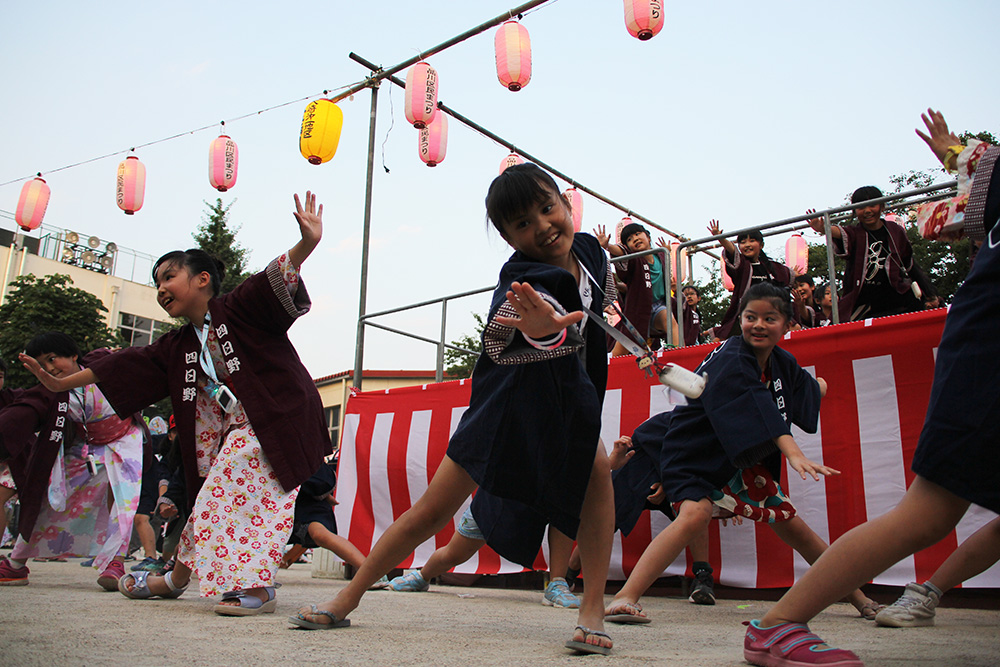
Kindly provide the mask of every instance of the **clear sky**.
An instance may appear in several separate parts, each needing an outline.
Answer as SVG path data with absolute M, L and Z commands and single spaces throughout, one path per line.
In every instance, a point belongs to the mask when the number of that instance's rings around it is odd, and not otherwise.
M 863 184 L 887 185 L 889 175 L 934 166 L 931 154 L 913 132 L 928 105 L 942 110 L 955 130 L 999 130 L 995 64 L 1000 4 L 992 1 L 766 2 L 665 3 L 666 26 L 654 39 L 642 43 L 626 33 L 621 0 L 556 0 L 524 16 L 533 46 L 533 79 L 522 92 L 510 93 L 496 81 L 492 30 L 429 59 L 440 75 L 442 102 L 583 183 L 675 231 L 698 238 L 711 217 L 730 230 L 842 203 L 844 194 Z M 370 97 L 366 91 L 341 104 L 346 119 L 338 155 L 328 164 L 313 167 L 299 155 L 297 141 L 305 100 L 225 125 L 241 151 L 237 187 L 220 195 L 207 183 L 207 149 L 218 128 L 187 134 L 191 130 L 352 84 L 369 72 L 346 57 L 352 52 L 389 67 L 518 5 L 497 0 L 360 3 L 61 2 L 3 4 L 0 56 L 5 93 L 0 112 L 0 183 L 43 172 L 53 191 L 45 222 L 152 254 L 189 246 L 208 200 L 234 201 L 231 218 L 257 269 L 297 239 L 291 194 L 313 189 L 325 205 L 325 238 L 303 270 L 315 306 L 290 334 L 314 377 L 353 368 Z M 493 284 L 509 249 L 484 223 L 483 197 L 507 150 L 452 121 L 446 161 L 430 170 L 417 158 L 417 132 L 404 121 L 402 90 L 386 82 L 379 96 L 368 311 L 378 311 Z M 135 216 L 124 216 L 113 200 L 117 156 L 62 171 L 51 170 L 177 134 L 182 137 L 137 151 L 147 170 L 146 204 Z M 365 368 L 433 368 L 434 347 L 370 330 Z M 451 304 L 449 339 L 472 329 L 471 312 L 486 312 L 489 297 L 482 295 Z M 428 310 L 385 323 L 436 338 L 440 311 Z M 621 213 L 585 196 L 583 229 L 618 222 Z M 22 181 L 0 187 L 0 210 L 14 212 Z

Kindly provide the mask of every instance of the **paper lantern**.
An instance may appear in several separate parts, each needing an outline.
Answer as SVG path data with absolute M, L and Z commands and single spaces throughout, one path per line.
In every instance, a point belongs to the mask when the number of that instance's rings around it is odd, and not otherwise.
M 220 192 L 225 192 L 234 186 L 237 178 L 238 162 L 238 149 L 236 143 L 228 135 L 220 135 L 210 144 L 209 157 L 209 183 Z
M 785 262 L 788 267 L 799 271 L 803 274 L 808 272 L 808 249 L 806 241 L 801 234 L 794 234 L 786 241 L 785 250 Z
M 343 114 L 340 108 L 333 102 L 327 99 L 320 99 L 309 103 L 304 112 L 300 135 L 300 153 L 312 164 L 317 165 L 327 162 L 334 157 L 338 147 L 343 123 Z
M 620 245 L 624 245 L 621 239 L 621 232 L 624 227 L 632 223 L 633 219 L 629 216 L 625 216 L 618 222 L 615 229 L 614 238 L 616 244 Z
M 576 188 L 571 188 L 563 192 L 563 196 L 570 206 L 572 217 L 574 232 L 581 232 L 582 225 L 583 201 L 582 196 Z
M 417 129 L 422 129 L 433 120 L 437 112 L 438 90 L 438 76 L 436 70 L 425 62 L 418 62 L 411 67 L 407 73 L 404 96 L 405 100 L 404 110 L 406 119 Z
M 50 196 L 50 188 L 42 178 L 37 177 L 23 184 L 16 210 L 15 219 L 17 224 L 25 231 L 32 231 L 40 226 L 45 213 Z
M 140 210 L 143 204 L 146 173 L 143 163 L 135 156 L 129 156 L 119 164 L 117 175 L 116 200 L 118 207 L 124 211 L 126 215 L 131 215 Z
M 726 270 L 724 260 L 720 260 L 719 264 L 720 268 L 721 276 L 724 288 L 728 291 L 732 292 L 734 289 L 734 285 L 733 281 Z
M 511 20 L 502 24 L 495 34 L 495 48 L 497 75 L 500 83 L 515 93 L 529 83 L 531 75 L 531 63 L 530 40 L 527 29 L 517 21 Z
M 649 40 L 659 32 L 663 26 L 662 0 L 625 0 L 624 5 L 626 26 L 630 34 L 642 41 Z
M 445 159 L 447 149 L 448 129 L 447 114 L 438 112 L 428 126 L 419 131 L 418 149 L 420 158 L 428 167 L 434 167 Z
M 670 255 L 671 275 L 676 284 L 681 284 L 683 281 L 683 275 L 686 268 L 687 252 L 686 248 L 678 250 L 681 242 L 673 241 L 670 245 L 669 251 Z
M 524 163 L 524 159 L 520 156 L 513 152 L 510 152 L 502 161 L 498 172 L 502 174 L 507 168 L 515 165 Z

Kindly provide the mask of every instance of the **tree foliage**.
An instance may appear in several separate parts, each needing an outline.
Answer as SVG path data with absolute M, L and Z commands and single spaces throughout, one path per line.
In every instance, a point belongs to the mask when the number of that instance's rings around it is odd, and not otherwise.
M 223 262 L 226 268 L 226 275 L 222 282 L 222 293 L 228 293 L 251 274 L 246 270 L 249 250 L 243 247 L 235 240 L 241 226 L 229 227 L 229 212 L 236 200 L 224 206 L 221 199 L 217 199 L 214 205 L 204 201 L 208 210 L 193 238 L 200 248 Z
M 32 387 L 37 381 L 22 366 L 17 357 L 31 338 L 46 331 L 60 331 L 72 337 L 84 353 L 102 347 L 117 347 L 123 344 L 116 330 L 106 326 L 104 315 L 107 311 L 100 299 L 86 291 L 72 286 L 72 280 L 68 275 L 56 274 L 41 278 L 28 274 L 17 278 L 10 284 L 8 295 L 0 309 L 0 352 L 8 367 L 6 379 L 10 387 Z
M 485 317 L 477 313 L 472 313 L 476 323 L 473 334 L 465 334 L 450 343 L 452 345 L 473 351 L 475 355 L 447 348 L 444 350 L 445 372 L 451 379 L 462 379 L 471 377 L 473 369 L 482 347 L 481 341 L 482 333 L 485 327 Z

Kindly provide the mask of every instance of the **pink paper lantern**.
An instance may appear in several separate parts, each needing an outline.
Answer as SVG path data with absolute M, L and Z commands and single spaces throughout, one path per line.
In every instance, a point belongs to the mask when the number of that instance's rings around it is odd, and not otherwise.
M 520 156 L 513 152 L 510 152 L 502 161 L 498 172 L 502 174 L 507 168 L 515 165 L 524 163 L 524 159 Z
M 734 284 L 731 278 L 725 268 L 725 264 L 724 260 L 720 260 L 720 268 L 721 276 L 724 288 L 728 291 L 732 292 L 734 289 Z
M 791 268 L 800 271 L 804 274 L 808 271 L 808 249 L 806 241 L 801 234 L 793 234 L 786 242 L 785 251 L 786 265 Z
M 497 75 L 500 83 L 515 93 L 528 84 L 531 76 L 531 63 L 530 40 L 527 29 L 517 21 L 511 20 L 502 24 L 495 34 L 495 48 Z
M 662 29 L 664 20 L 661 0 L 624 0 L 624 6 L 626 27 L 631 35 L 643 41 L 649 40 Z
M 237 178 L 238 164 L 238 149 L 236 143 L 228 135 L 220 135 L 210 144 L 209 157 L 209 183 L 220 192 L 225 192 L 234 186 Z
M 614 239 L 616 244 L 620 245 L 624 245 L 621 240 L 621 232 L 624 227 L 632 223 L 633 219 L 629 216 L 625 216 L 617 223 L 614 234 Z
M 407 73 L 405 88 L 405 117 L 415 128 L 422 129 L 433 120 L 437 112 L 438 90 L 438 74 L 427 62 L 418 62 L 411 67 Z
M 447 149 L 448 131 L 447 114 L 438 112 L 428 126 L 419 131 L 418 149 L 420 158 L 428 167 L 434 167 L 445 159 Z
M 23 185 L 20 195 L 15 216 L 16 223 L 25 231 L 32 231 L 40 226 L 45 213 L 50 196 L 50 188 L 42 178 L 36 177 Z
M 575 188 L 571 188 L 563 192 L 563 196 L 570 206 L 573 224 L 574 232 L 580 232 L 582 227 L 583 203 L 582 194 Z
M 145 167 L 136 156 L 129 156 L 119 164 L 117 175 L 116 199 L 118 207 L 124 211 L 126 215 L 131 215 L 140 210 L 143 204 L 146 173 Z

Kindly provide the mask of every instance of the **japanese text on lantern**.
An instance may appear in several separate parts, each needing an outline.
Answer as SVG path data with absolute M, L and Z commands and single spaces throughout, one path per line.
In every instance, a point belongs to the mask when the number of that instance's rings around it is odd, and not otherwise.
M 436 87 L 437 77 L 436 71 L 428 67 L 427 73 L 425 95 L 425 114 L 429 114 L 433 113 L 435 106 Z

